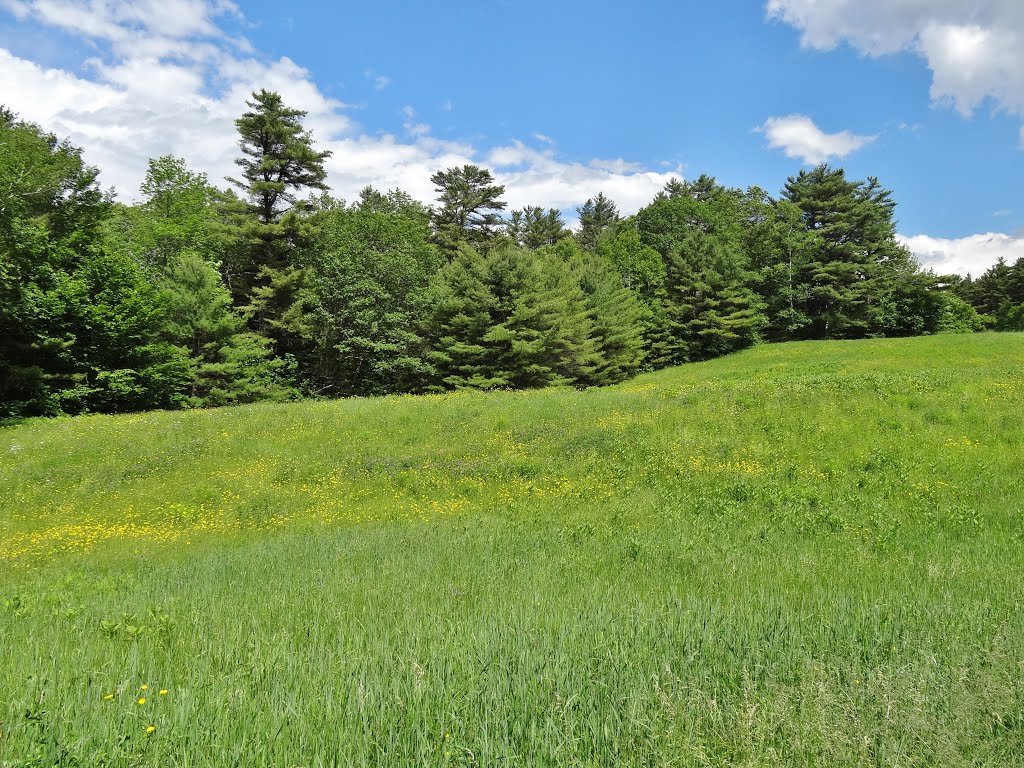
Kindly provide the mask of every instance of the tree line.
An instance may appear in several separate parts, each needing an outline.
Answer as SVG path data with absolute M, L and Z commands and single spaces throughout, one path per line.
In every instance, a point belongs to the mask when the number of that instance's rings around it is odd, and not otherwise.
M 211 406 L 259 401 L 445 390 L 607 385 L 647 370 L 723 355 L 757 343 L 1024 328 L 1024 263 L 998 264 L 975 281 L 925 272 L 897 240 L 893 195 L 874 178 L 855 180 L 824 164 L 789 178 L 778 199 L 757 188 L 731 190 L 705 174 L 692 181 L 672 181 L 639 213 L 626 217 L 600 192 L 579 208 L 579 227 L 570 232 L 558 210 L 532 206 L 510 212 L 490 171 L 470 164 L 433 174 L 438 204 L 428 207 L 402 191 L 365 188 L 353 202 L 330 196 L 324 164 L 330 153 L 317 149 L 299 111 L 286 106 L 276 92 L 255 92 L 238 121 L 239 173 L 224 190 L 174 156 L 151 160 L 136 204 L 116 203 L 76 147 L 0 108 L 0 417 Z

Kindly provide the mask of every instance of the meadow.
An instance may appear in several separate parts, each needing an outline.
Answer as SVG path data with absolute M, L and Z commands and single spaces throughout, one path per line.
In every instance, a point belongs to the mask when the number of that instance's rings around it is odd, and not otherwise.
M 29 421 L 0 428 L 0 766 L 1024 766 L 1024 333 L 910 339 L 778 344 L 640 377 L 612 388 L 366 399 Z

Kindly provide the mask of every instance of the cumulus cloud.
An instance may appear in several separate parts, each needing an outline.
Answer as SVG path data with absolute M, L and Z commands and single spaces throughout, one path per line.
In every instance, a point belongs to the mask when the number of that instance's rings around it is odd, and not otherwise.
M 334 153 L 327 163 L 328 180 L 336 195 L 352 200 L 367 183 L 383 189 L 398 187 L 427 202 L 436 194 L 428 178 L 438 169 L 470 163 L 491 165 L 499 182 L 506 184 L 511 208 L 531 204 L 568 210 L 601 191 L 616 201 L 622 211 L 629 214 L 648 202 L 675 173 L 653 173 L 619 159 L 567 162 L 556 157 L 546 137 L 535 139 L 546 146 L 541 150 L 519 142 L 491 148 L 432 138 L 428 124 L 413 121 L 417 111 L 410 105 L 402 110 L 404 140 L 390 134 L 367 135 L 348 117 L 345 104 L 322 93 L 308 70 L 288 58 L 273 59 L 255 51 L 246 39 L 228 34 L 226 22 L 242 20 L 237 6 L 227 0 L 0 0 L 0 7 L 19 20 L 60 28 L 66 33 L 89 40 L 96 55 L 77 72 L 44 67 L 0 48 L 0 89 L 4 103 L 19 114 L 83 148 L 86 160 L 102 169 L 101 181 L 129 199 L 135 197 L 149 158 L 171 153 L 185 158 L 194 169 L 206 172 L 215 184 L 236 172 L 237 138 L 234 123 L 252 92 L 261 88 L 278 91 L 288 105 L 308 112 L 304 122 L 319 146 Z M 374 86 L 387 85 L 377 73 L 371 73 Z
M 900 238 L 901 242 L 913 253 L 924 267 L 933 269 L 938 274 L 980 275 L 990 267 L 1001 257 L 1011 264 L 1024 256 L 1024 238 L 997 233 L 986 233 L 955 239 L 944 239 L 921 235 Z
M 1013 113 L 1024 116 L 1024 57 L 1020 53 L 1024 40 L 1024 2 L 1018 0 L 892 0 L 767 0 L 768 16 L 792 25 L 801 31 L 803 46 L 826 50 L 844 41 L 863 53 L 874 56 L 910 51 L 923 58 L 932 72 L 931 96 L 937 103 L 950 105 L 966 116 L 988 99 Z
M 764 133 L 771 149 L 781 149 L 788 157 L 798 159 L 809 165 L 816 165 L 833 158 L 843 158 L 875 140 L 876 136 L 866 136 L 858 135 L 846 130 L 830 134 L 823 131 L 808 116 L 796 114 L 787 116 L 770 118 L 756 130 Z

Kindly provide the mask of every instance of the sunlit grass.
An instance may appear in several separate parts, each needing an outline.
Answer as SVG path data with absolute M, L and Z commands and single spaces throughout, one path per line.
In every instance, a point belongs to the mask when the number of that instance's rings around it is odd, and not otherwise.
M 1024 765 L 1024 472 L 1024 335 L 979 336 L 765 346 L 725 359 L 652 374 L 605 390 L 406 397 L 26 422 L 0 432 L 0 765 Z

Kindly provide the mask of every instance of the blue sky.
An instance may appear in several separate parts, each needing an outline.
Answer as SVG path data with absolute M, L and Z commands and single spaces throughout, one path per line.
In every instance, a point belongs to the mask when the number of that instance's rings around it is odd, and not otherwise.
M 250 90 L 265 86 L 282 92 L 287 102 L 309 111 L 307 123 L 320 143 L 334 150 L 329 179 L 338 194 L 351 198 L 362 185 L 401 186 L 429 203 L 431 171 L 466 161 L 490 166 L 507 186 L 509 203 L 572 208 L 603 190 L 629 212 L 644 204 L 669 177 L 710 173 L 731 186 L 759 185 L 774 195 L 799 168 L 825 160 L 859 178 L 874 174 L 895 193 L 901 232 L 921 260 L 938 268 L 978 272 L 999 256 L 1024 257 L 1024 134 L 1024 4 L 1016 0 L 932 0 L 720 0 L 714 3 L 640 2 L 398 2 L 366 3 L 191 0 L 0 0 L 0 101 L 78 144 L 126 199 L 139 187 L 147 157 L 174 152 L 219 183 L 236 153 L 232 124 Z

